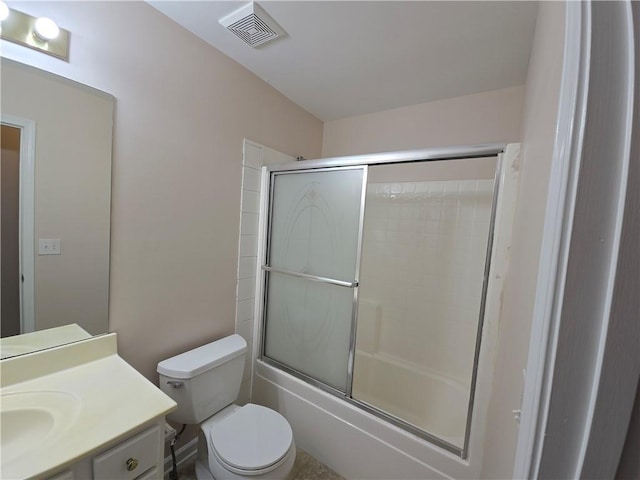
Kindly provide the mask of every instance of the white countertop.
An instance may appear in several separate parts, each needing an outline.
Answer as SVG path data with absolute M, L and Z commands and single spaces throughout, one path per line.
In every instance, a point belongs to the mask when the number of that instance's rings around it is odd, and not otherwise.
M 4 359 L 13 356 L 32 352 L 90 338 L 91 336 L 88 332 L 76 324 L 71 324 L 34 332 L 2 338 L 0 340 L 0 358 Z
M 1 395 L 29 392 L 65 392 L 77 397 L 79 407 L 72 420 L 41 441 L 39 445 L 5 462 L 1 457 L 0 478 L 30 478 L 46 476 L 71 465 L 82 458 L 97 452 L 106 444 L 126 436 L 145 424 L 165 415 L 176 407 L 176 403 L 116 354 L 116 334 L 108 334 L 68 345 L 0 361 L 2 380 Z

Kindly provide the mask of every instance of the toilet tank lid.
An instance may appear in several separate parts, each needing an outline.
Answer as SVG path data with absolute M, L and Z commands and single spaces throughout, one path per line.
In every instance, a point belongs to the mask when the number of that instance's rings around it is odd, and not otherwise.
M 173 378 L 184 379 L 191 378 L 247 352 L 247 344 L 243 337 L 237 334 L 234 334 L 229 336 L 159 362 L 157 366 L 157 372 L 162 375 Z

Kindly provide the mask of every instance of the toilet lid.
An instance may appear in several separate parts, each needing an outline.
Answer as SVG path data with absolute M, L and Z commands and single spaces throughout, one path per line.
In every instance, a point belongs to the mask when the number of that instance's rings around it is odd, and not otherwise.
M 221 460 L 233 467 L 244 470 L 259 470 L 270 466 L 276 463 L 286 455 L 292 444 L 293 437 L 291 428 L 286 419 L 276 411 L 255 404 L 248 404 L 235 411 L 217 424 L 211 427 L 210 434 L 212 445 Z

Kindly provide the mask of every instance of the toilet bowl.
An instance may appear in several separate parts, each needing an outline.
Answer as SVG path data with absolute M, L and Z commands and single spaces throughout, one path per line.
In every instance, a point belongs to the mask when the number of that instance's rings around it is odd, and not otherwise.
M 219 340 L 160 362 L 158 368 L 161 389 L 177 402 L 178 408 L 167 416 L 171 422 L 186 424 L 199 424 L 198 453 L 196 464 L 196 475 L 198 479 L 253 479 L 266 478 L 277 480 L 285 480 L 292 469 L 296 454 L 295 443 L 290 425 L 280 413 L 266 407 L 249 403 L 243 406 L 234 404 L 240 388 L 247 346 L 245 340 L 237 334 Z
M 204 446 L 199 450 L 196 468 L 198 478 L 232 479 L 263 478 L 278 480 L 285 480 L 292 468 L 296 455 L 295 444 L 290 426 L 284 417 L 272 410 L 255 404 L 247 404 L 241 407 L 233 405 L 202 423 L 199 434 L 199 444 Z

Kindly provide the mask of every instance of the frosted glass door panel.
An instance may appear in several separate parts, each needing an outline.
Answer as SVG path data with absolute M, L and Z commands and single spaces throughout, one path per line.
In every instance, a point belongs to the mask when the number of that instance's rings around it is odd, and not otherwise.
M 353 289 L 302 279 L 287 275 L 270 273 L 268 280 L 265 352 L 266 356 L 341 391 L 345 392 L 347 380 L 347 369 L 353 302 Z
M 269 265 L 273 268 L 351 282 L 355 280 L 357 251 L 361 208 L 363 169 L 359 168 L 284 174 L 275 175 L 273 190 Z
M 269 252 L 266 303 L 264 356 L 343 392 L 347 390 L 349 354 L 353 315 L 362 207 L 364 168 L 358 167 L 274 174 L 272 183 Z M 319 281 L 298 277 L 299 274 L 320 277 Z M 349 286 L 339 286 L 326 281 L 346 282 Z

